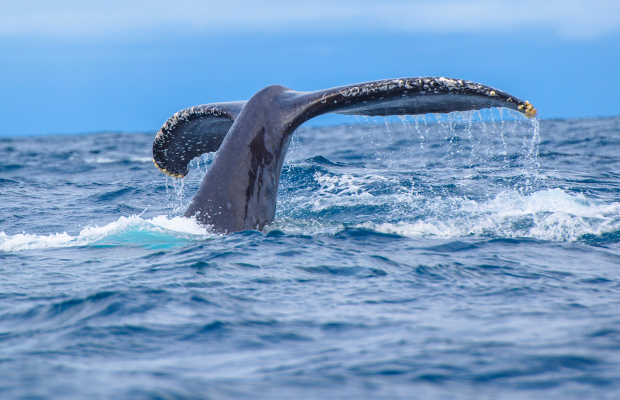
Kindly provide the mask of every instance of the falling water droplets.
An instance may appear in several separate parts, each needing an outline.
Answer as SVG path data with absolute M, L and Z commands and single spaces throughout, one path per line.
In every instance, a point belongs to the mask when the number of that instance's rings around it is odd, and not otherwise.
M 448 215 L 458 219 L 459 209 L 473 201 L 479 204 L 491 201 L 507 191 L 527 196 L 542 188 L 538 151 L 540 140 L 537 120 L 530 120 L 513 111 L 496 109 L 455 113 L 384 117 L 374 116 L 351 116 L 349 124 L 330 127 L 301 127 L 294 135 L 285 162 L 276 211 L 278 218 L 308 218 L 313 221 L 324 220 L 358 221 L 358 213 L 363 220 L 396 223 L 421 220 Z M 174 180 L 171 188 L 167 178 L 166 185 L 171 215 L 181 215 L 197 189 L 213 158 L 212 153 L 191 162 L 191 171 L 184 180 Z

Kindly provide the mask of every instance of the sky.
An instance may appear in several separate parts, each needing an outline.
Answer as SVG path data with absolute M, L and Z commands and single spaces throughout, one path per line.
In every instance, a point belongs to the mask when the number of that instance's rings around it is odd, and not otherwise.
M 131 0 L 82 1 L 0 0 L 0 135 L 5 137 L 57 133 L 80 133 L 106 131 L 156 131 L 172 113 L 189 106 L 222 101 L 246 100 L 265 85 L 280 84 L 296 90 L 313 90 L 379 79 L 420 76 L 445 76 L 472 80 L 501 89 L 534 104 L 541 118 L 576 118 L 620 115 L 620 0 L 522 0 L 518 2 L 497 0 L 370 1 L 362 0 L 263 1 Z

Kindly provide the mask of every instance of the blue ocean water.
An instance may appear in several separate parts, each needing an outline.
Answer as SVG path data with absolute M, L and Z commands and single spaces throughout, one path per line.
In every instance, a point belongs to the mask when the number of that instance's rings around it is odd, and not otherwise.
M 0 139 L 0 399 L 119 399 L 348 399 L 620 399 L 620 118 L 530 121 L 502 109 L 483 112 L 386 119 L 352 119 L 346 126 L 302 127 L 296 134 L 283 171 L 276 220 L 262 232 L 249 231 L 221 236 L 181 216 L 214 155 L 193 161 L 190 175 L 183 182 L 164 177 L 151 163 L 152 133 L 116 133 Z

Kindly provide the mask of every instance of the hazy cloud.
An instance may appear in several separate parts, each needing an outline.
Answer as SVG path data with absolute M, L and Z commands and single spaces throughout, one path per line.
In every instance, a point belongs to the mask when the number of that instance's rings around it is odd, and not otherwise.
M 251 1 L 245 0 L 202 1 L 194 0 L 90 0 L 22 0 L 18 1 L 0 1 L 0 36 L 44 35 L 61 36 L 117 36 L 122 37 L 157 33 L 250 32 L 299 31 L 382 31 L 438 33 L 473 32 L 503 32 L 514 33 L 545 29 L 565 38 L 586 39 L 620 31 L 620 0 L 524 0 L 518 1 L 486 0 L 382 1 L 348 0 L 340 1 L 314 0 L 310 1 L 278 0 Z

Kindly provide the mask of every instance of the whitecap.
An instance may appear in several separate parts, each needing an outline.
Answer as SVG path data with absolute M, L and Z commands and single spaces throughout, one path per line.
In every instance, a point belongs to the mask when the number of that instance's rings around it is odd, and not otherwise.
M 388 211 L 380 215 L 372 215 L 372 221 L 351 221 L 345 224 L 322 221 L 310 223 L 305 219 L 284 218 L 277 220 L 274 226 L 287 233 L 312 235 L 336 233 L 348 227 L 370 229 L 382 232 L 417 238 L 452 238 L 468 236 L 500 237 L 509 238 L 523 237 L 554 241 L 578 241 L 586 235 L 599 235 L 620 231 L 620 203 L 607 203 L 594 199 L 588 199 L 582 194 L 572 194 L 558 188 L 541 190 L 530 194 L 523 194 L 515 190 L 505 191 L 486 201 L 477 201 L 463 197 L 437 197 L 432 199 L 406 194 L 390 194 L 371 196 L 361 190 L 350 196 L 315 197 L 306 201 L 312 204 L 313 211 L 336 207 L 353 207 L 362 205 L 381 206 Z
M 42 235 L 25 233 L 13 235 L 8 235 L 4 232 L 0 232 L 0 251 L 9 252 L 25 250 L 83 246 L 102 244 L 117 241 L 127 235 L 132 235 L 129 244 L 146 245 L 152 244 L 154 234 L 159 238 L 158 242 L 165 242 L 174 243 L 178 241 L 197 240 L 203 240 L 215 236 L 209 230 L 192 219 L 180 217 L 169 218 L 163 214 L 150 219 L 143 219 L 139 216 L 121 217 L 117 220 L 101 227 L 97 226 L 89 226 L 82 229 L 78 235 L 72 236 L 65 232 L 46 235 Z

